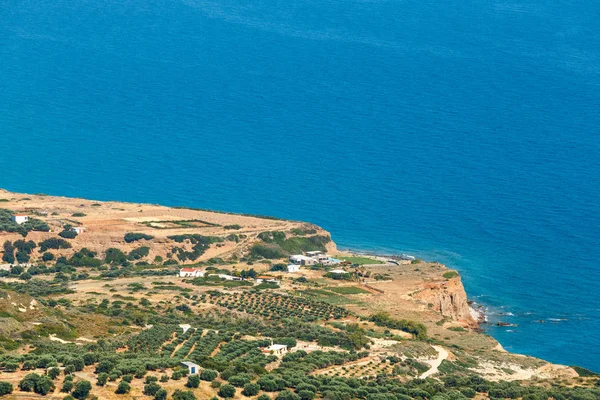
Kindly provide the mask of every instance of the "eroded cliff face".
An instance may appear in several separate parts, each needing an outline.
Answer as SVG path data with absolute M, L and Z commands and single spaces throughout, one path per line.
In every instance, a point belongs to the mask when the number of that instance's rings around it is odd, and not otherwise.
M 458 276 L 448 280 L 433 282 L 428 282 L 423 284 L 423 289 L 412 296 L 417 299 L 432 305 L 433 310 L 441 313 L 444 317 L 463 322 L 473 325 L 477 324 L 472 315 L 467 300 L 467 296 L 461 280 Z

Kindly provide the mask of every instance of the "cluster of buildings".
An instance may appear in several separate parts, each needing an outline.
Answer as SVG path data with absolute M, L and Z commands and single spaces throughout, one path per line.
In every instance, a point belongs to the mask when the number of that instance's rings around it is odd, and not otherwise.
M 298 272 L 301 265 L 302 266 L 310 266 L 318 264 L 324 265 L 328 265 L 339 264 L 340 260 L 334 258 L 320 251 L 310 251 L 305 253 L 305 255 L 293 255 L 289 257 L 289 265 L 287 266 L 288 272 Z
M 320 251 L 310 251 L 303 255 L 293 255 L 289 257 L 289 263 L 287 266 L 287 273 L 294 273 L 299 272 L 302 266 L 310 266 L 318 264 L 325 265 L 330 265 L 339 264 L 340 260 L 334 258 Z M 180 278 L 194 278 L 201 277 L 216 276 L 223 280 L 234 281 L 241 281 L 246 279 L 236 276 L 226 274 L 214 273 L 208 273 L 204 270 L 193 268 L 180 268 Z M 255 284 L 266 283 L 272 283 L 279 284 L 281 281 L 271 276 L 264 275 L 262 276 L 257 276 L 254 280 Z M 345 273 L 345 271 L 340 270 L 340 273 Z
M 185 278 L 207 277 L 211 276 L 215 276 L 223 280 L 232 281 L 238 281 L 249 280 L 240 277 L 227 274 L 215 273 L 209 273 L 207 274 L 205 270 L 201 270 L 196 268 L 180 268 L 180 277 Z M 257 276 L 254 280 L 256 285 L 263 283 L 269 283 L 280 284 L 280 280 L 279 280 L 271 276 L 262 275 L 264 276 Z

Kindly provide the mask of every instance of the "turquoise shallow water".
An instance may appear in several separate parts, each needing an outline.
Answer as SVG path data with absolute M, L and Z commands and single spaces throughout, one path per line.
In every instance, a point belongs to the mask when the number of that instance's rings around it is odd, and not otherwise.
M 513 330 L 490 328 L 489 332 L 509 350 L 600 370 L 600 308 L 598 254 L 600 227 L 598 192 L 600 172 L 600 62 L 599 9 L 594 2 L 550 1 L 366 1 L 295 2 L 229 0 L 90 2 L 4 0 L 0 2 L 0 186 L 9 190 L 192 206 L 267 214 L 314 222 L 331 231 L 340 246 L 374 251 L 407 252 L 446 263 L 462 271 L 469 296 L 490 307 L 492 313 L 509 312 L 515 315 L 501 318 L 520 324 Z

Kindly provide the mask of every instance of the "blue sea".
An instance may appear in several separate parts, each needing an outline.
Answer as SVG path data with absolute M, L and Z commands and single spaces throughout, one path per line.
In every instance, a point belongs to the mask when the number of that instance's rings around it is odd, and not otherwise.
M 461 272 L 469 296 L 501 320 L 518 324 L 515 328 L 488 328 L 507 350 L 600 371 L 600 262 L 600 8 L 596 1 L 548 0 L 403 0 L 276 1 L 272 0 L 124 0 L 118 1 L 0 0 L 0 187 L 15 191 L 209 208 L 270 215 L 314 222 L 331 231 L 340 247 L 370 251 L 408 253 L 445 263 Z

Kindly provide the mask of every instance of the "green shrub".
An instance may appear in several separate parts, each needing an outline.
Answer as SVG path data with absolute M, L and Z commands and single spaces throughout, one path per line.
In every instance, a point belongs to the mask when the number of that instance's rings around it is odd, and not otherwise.
M 582 367 L 576 366 L 571 366 L 578 374 L 581 377 L 589 377 L 600 376 L 600 374 L 598 374 L 592 371 Z
M 173 394 L 173 400 L 195 400 L 196 398 L 192 391 L 184 391 L 177 389 Z
M 237 375 L 233 375 L 231 376 L 227 379 L 229 383 L 236 387 L 243 387 L 245 384 L 250 382 L 251 376 L 247 374 L 239 374 Z
M 315 392 L 307 390 L 302 390 L 298 391 L 298 396 L 299 396 L 301 400 L 313 400 L 316 394 L 315 393 Z
M 130 243 L 144 239 L 145 240 L 150 240 L 154 238 L 153 236 L 142 233 L 126 233 L 124 237 L 124 239 L 126 243 Z
M 71 230 L 64 230 L 58 233 L 59 236 L 66 239 L 74 239 L 76 236 L 77 238 L 77 233 L 75 231 Z
M 30 255 L 25 252 L 26 251 L 18 250 L 16 254 L 16 259 L 18 263 L 23 264 L 28 263 L 30 259 Z
M 406 320 L 397 320 L 392 318 L 389 314 L 384 312 L 380 312 L 372 315 L 368 319 L 376 324 L 376 325 L 393 329 L 397 329 L 413 334 L 417 339 L 422 340 L 427 339 L 427 329 L 423 324 L 412 321 Z
M 46 252 L 42 254 L 42 259 L 44 262 L 51 261 L 54 259 L 54 254 L 50 253 L 51 252 Z
M 74 384 L 72 380 L 66 380 L 66 377 L 65 380 L 61 389 L 61 392 L 68 393 L 70 393 L 74 386 Z
M 443 274 L 443 277 L 446 279 L 451 279 L 460 275 L 455 271 L 448 271 Z
M 5 263 L 13 264 L 15 261 L 14 253 L 15 249 L 11 242 L 9 241 L 5 241 L 3 245 L 3 249 L 4 253 L 2 259 Z
M 234 386 L 230 384 L 226 384 L 222 386 L 221 386 L 218 393 L 219 396 L 225 398 L 232 398 L 235 394 L 236 390 Z
M 130 383 L 124 382 L 126 381 L 121 381 L 118 386 L 115 392 L 117 394 L 128 394 L 131 388 L 129 384 Z
M 127 257 L 120 249 L 116 248 L 108 248 L 105 253 L 105 258 L 104 262 L 108 264 L 119 265 L 123 264 L 127 261 Z
M 59 368 L 56 367 L 52 367 L 54 368 L 50 368 L 47 372 L 47 375 L 53 380 L 57 378 L 60 374 L 61 372 Z
M 77 212 L 70 215 L 73 217 L 85 217 L 86 215 L 85 213 L 81 212 Z
M 469 387 L 463 387 L 465 388 L 461 388 L 460 391 L 465 397 L 469 398 L 473 398 L 476 396 L 477 392 L 473 389 Z
M 158 390 L 155 395 L 154 400 L 166 400 L 168 394 L 166 390 L 161 388 L 161 389 Z
M 102 372 L 98 374 L 96 386 L 104 386 L 106 383 L 109 377 L 108 373 L 104 372 Z
M 42 252 L 44 252 L 49 249 L 67 249 L 72 247 L 70 243 L 63 239 L 55 238 L 51 238 L 43 241 L 39 243 L 41 253 Z
M 246 383 L 244 386 L 242 393 L 245 396 L 250 397 L 255 395 L 259 393 L 260 388 L 258 384 L 252 383 Z
M 260 244 L 254 244 L 250 250 L 250 255 L 255 258 L 276 259 L 284 258 L 286 255 L 281 249 L 275 246 L 266 245 Z
M 161 388 L 157 383 L 153 382 L 152 382 L 145 385 L 143 390 L 143 394 L 149 396 L 155 396 Z
M 19 384 L 19 388 L 23 391 L 28 392 L 34 392 L 44 396 L 54 389 L 55 387 L 52 381 L 48 376 L 42 375 L 42 376 L 35 373 L 30 373 L 23 378 Z
M 288 390 L 283 390 L 285 391 L 282 391 L 277 395 L 276 400 L 300 400 L 300 397 L 296 394 Z
M 13 391 L 13 386 L 11 383 L 4 381 L 0 381 L 0 396 L 5 396 L 3 395 L 11 394 Z
M 73 397 L 81 400 L 87 398 L 87 397 L 92 389 L 92 387 L 89 381 L 85 380 L 81 380 L 76 383 L 73 391 L 72 394 Z
M 131 260 L 138 260 L 144 257 L 148 256 L 150 248 L 146 246 L 142 246 L 131 251 L 129 254 L 128 258 Z
M 190 388 L 198 388 L 200 384 L 200 377 L 197 375 L 190 375 L 192 376 L 188 376 L 188 380 L 186 386 Z
M 218 375 L 218 373 L 216 370 L 208 369 L 204 369 L 200 374 L 200 379 L 206 381 L 214 381 Z

